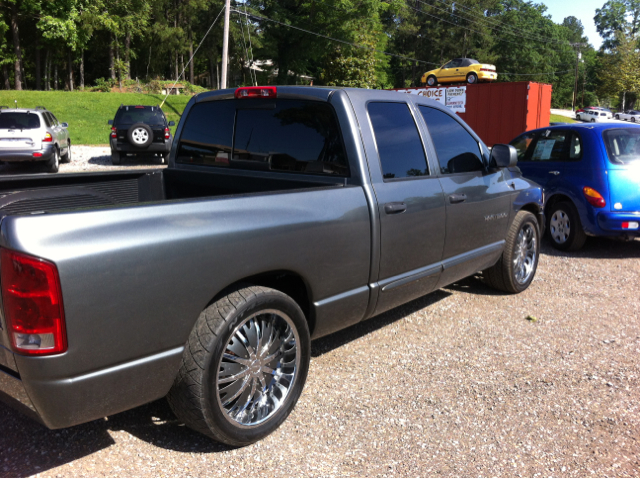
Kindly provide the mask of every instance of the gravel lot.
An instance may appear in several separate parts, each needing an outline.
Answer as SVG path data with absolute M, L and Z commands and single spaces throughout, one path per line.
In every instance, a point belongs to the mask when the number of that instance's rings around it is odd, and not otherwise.
M 470 278 L 337 334 L 315 341 L 308 383 L 294 412 L 278 431 L 255 445 L 235 450 L 219 445 L 179 424 L 164 400 L 84 425 L 52 432 L 0 404 L 0 476 L 82 477 L 172 476 L 288 476 L 545 476 L 568 477 L 599 476 L 640 476 L 640 365 L 640 326 L 639 322 L 640 240 L 628 243 L 590 238 L 582 251 L 568 254 L 557 252 L 544 242 L 537 277 L 528 291 L 516 296 L 502 295 L 484 286 L 477 278 Z M 91 169 L 107 169 L 100 156 L 94 156 Z
M 166 167 L 160 164 L 160 158 L 134 158 L 136 157 L 123 158 L 123 164 L 118 166 L 111 165 L 110 147 L 106 146 L 81 146 L 72 146 L 72 160 L 69 164 L 60 163 L 59 173 L 65 173 L 95 171 L 106 171 L 159 168 Z M 46 173 L 45 167 L 40 163 L 7 163 L 0 166 L 0 175 Z

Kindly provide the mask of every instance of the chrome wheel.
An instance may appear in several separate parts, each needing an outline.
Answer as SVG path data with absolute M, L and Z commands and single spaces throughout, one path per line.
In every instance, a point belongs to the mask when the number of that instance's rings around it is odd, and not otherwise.
M 568 214 L 562 210 L 556 210 L 553 214 L 550 220 L 550 233 L 553 240 L 558 244 L 564 244 L 568 240 L 571 230 L 571 226 Z
M 136 128 L 131 134 L 133 141 L 138 144 L 142 145 L 142 144 L 146 143 L 149 138 L 149 133 L 143 128 Z
M 525 224 L 518 234 L 513 262 L 514 266 L 514 276 L 516 281 L 521 284 L 525 284 L 531 277 L 535 270 L 537 255 L 537 243 L 536 232 L 534 228 L 531 224 Z
M 218 404 L 227 419 L 235 425 L 247 428 L 256 427 L 271 418 L 283 405 L 295 382 L 295 377 L 298 372 L 300 363 L 299 339 L 297 331 L 291 319 L 281 311 L 273 310 L 264 310 L 252 315 L 234 330 L 218 363 L 216 383 Z

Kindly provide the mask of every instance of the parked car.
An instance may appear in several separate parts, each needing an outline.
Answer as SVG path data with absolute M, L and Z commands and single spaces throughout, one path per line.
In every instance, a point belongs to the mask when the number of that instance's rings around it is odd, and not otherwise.
M 482 270 L 488 285 L 511 294 L 523 291 L 532 283 L 537 267 L 542 216 L 542 188 L 522 178 L 516 166 L 516 148 L 495 144 L 491 152 L 471 129 L 449 109 L 423 97 L 389 91 L 286 87 L 247 87 L 202 93 L 189 100 L 179 125 L 168 168 L 158 171 L 67 175 L 0 184 L 0 281 L 3 299 L 0 320 L 0 389 L 51 428 L 66 427 L 117 413 L 166 396 L 179 419 L 188 426 L 224 443 L 239 446 L 254 442 L 276 429 L 292 410 L 304 386 L 310 362 L 310 340 L 345 328 Z M 39 215 L 30 214 L 30 202 L 37 194 Z
M 136 156 L 159 157 L 161 163 L 166 163 L 170 152 L 173 138 L 169 127 L 176 125 L 173 121 L 168 122 L 164 113 L 159 106 L 127 105 L 121 105 L 116 113 L 114 120 L 109 120 L 108 124 L 112 126 L 110 136 L 110 140 L 112 163 L 116 165 L 120 164 L 123 156 Z
M 590 125 L 575 124 L 544 128 L 527 132 L 510 142 L 518 151 L 518 165 L 525 177 L 543 186 L 545 193 L 545 213 L 547 220 L 547 230 L 553 245 L 560 250 L 576 250 L 582 248 L 587 236 L 602 236 L 624 238 L 640 237 L 640 126 L 614 124 Z
M 53 173 L 58 172 L 60 162 L 67 163 L 71 161 L 71 142 L 67 123 L 60 123 L 54 115 L 45 108 L 40 106 L 33 109 L 10 109 L 6 107 L 0 107 L 0 162 L 21 162 L 44 163 L 48 171 Z
M 607 112 L 601 110 L 591 109 L 585 109 L 584 111 L 576 113 L 576 119 L 579 120 L 589 122 L 606 122 L 610 120 L 608 116 Z
M 619 120 L 621 120 L 630 121 L 634 123 L 638 121 L 640 121 L 640 111 L 636 110 L 629 110 L 624 112 L 618 113 L 616 113 L 615 118 Z
M 439 83 L 460 82 L 466 81 L 469 84 L 474 84 L 480 81 L 493 81 L 497 79 L 496 66 L 489 64 L 481 64 L 476 60 L 468 58 L 456 58 L 437 69 L 426 72 L 421 79 L 422 84 L 430 86 L 435 86 Z
M 590 121 L 592 117 L 587 117 L 583 115 L 583 119 L 578 116 L 579 113 L 597 112 L 599 115 L 591 115 L 601 117 L 601 113 L 605 113 L 605 117 L 608 119 L 613 119 L 613 113 L 609 109 L 602 107 L 589 107 L 584 107 L 586 108 L 576 110 L 576 119 L 581 120 Z

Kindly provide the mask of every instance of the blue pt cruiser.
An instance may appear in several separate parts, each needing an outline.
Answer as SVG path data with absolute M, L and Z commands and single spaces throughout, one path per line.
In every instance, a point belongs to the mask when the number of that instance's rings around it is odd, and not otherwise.
M 510 143 L 518 150 L 518 164 L 524 176 L 543 186 L 545 195 L 545 213 L 547 220 L 547 230 L 554 246 L 562 250 L 579 250 L 583 245 L 587 236 L 605 236 L 629 239 L 640 236 L 640 125 L 600 124 L 559 125 L 525 132 Z

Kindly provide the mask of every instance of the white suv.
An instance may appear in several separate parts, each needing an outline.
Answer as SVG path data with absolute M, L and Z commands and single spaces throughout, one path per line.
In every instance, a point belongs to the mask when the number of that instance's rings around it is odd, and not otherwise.
M 0 107 L 0 162 L 44 162 L 49 172 L 58 172 L 60 162 L 71 162 L 71 143 L 66 123 L 60 123 L 52 113 L 40 106 L 33 109 L 9 109 L 5 107 Z
M 593 110 L 585 110 L 576 114 L 576 119 L 588 122 L 605 122 L 609 121 L 610 117 L 606 111 L 598 110 Z

